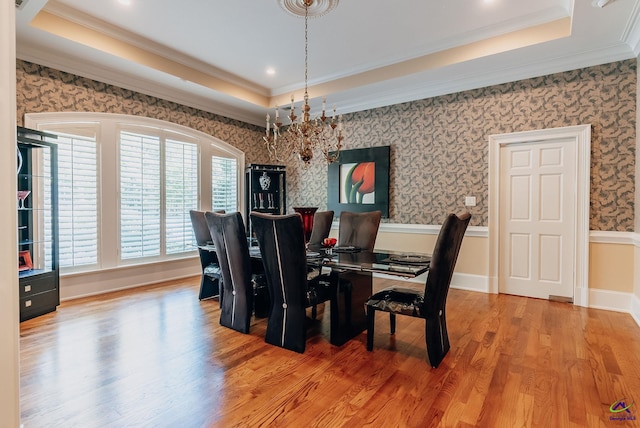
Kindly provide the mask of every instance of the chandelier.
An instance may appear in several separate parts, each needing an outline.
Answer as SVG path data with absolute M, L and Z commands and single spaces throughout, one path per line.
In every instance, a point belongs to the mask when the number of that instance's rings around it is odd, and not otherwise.
M 305 41 L 305 69 L 304 102 L 301 108 L 301 118 L 295 115 L 294 98 L 292 94 L 290 112 L 288 116 L 290 120 L 289 126 L 285 128 L 280 120 L 279 107 L 276 105 L 275 120 L 272 124 L 270 114 L 266 114 L 266 135 L 262 138 L 271 157 L 282 162 L 287 155 L 296 154 L 298 158 L 308 165 L 314 157 L 314 151 L 320 151 L 327 163 L 333 163 L 338 159 L 344 138 L 342 134 L 342 115 L 337 116 L 335 105 L 331 119 L 326 116 L 326 97 L 322 98 L 322 111 L 320 115 L 312 118 L 309 104 L 308 87 L 308 25 L 309 7 L 313 5 L 314 0 L 300 0 L 304 3 Z

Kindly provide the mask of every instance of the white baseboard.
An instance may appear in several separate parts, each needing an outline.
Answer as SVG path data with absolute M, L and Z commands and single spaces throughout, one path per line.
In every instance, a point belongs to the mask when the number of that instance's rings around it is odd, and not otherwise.
M 60 276 L 60 297 L 62 301 L 97 295 L 105 293 L 154 284 L 160 282 L 180 279 L 199 275 L 201 271 L 200 263 L 198 258 L 189 258 L 144 265 L 136 265 L 100 271 L 95 271 L 84 273 L 78 273 Z
M 595 289 L 588 290 L 590 308 L 629 313 L 640 327 L 640 299 L 632 293 L 619 292 L 615 291 Z M 451 284 L 451 288 L 477 292 L 489 293 L 489 277 L 478 275 L 462 274 L 454 273 Z M 409 282 L 425 284 L 426 278 L 426 273 L 416 278 L 405 279 Z M 375 277 L 391 279 L 398 279 L 398 277 L 382 274 L 374 274 Z
M 608 290 L 594 289 L 589 289 L 589 303 L 588 307 L 597 309 L 601 309 L 613 311 L 631 313 L 631 303 L 633 294 L 631 293 L 620 292 Z
M 633 295 L 632 299 L 631 300 L 631 309 L 630 313 L 631 315 L 639 326 L 640 326 L 640 299 L 637 295 Z
M 489 284 L 489 280 L 488 276 L 466 274 L 462 274 L 454 273 L 452 279 L 451 288 L 460 289 L 470 291 L 481 292 L 486 293 L 490 293 Z

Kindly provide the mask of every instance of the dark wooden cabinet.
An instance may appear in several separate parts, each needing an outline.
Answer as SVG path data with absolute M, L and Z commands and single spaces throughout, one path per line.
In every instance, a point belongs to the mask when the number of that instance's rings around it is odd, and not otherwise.
M 245 199 L 247 232 L 249 237 L 253 237 L 252 227 L 249 218 L 249 213 L 252 211 L 281 215 L 286 214 L 286 166 L 278 165 L 249 164 L 246 169 L 246 195 Z
M 20 322 L 55 310 L 59 304 L 58 219 L 57 182 L 57 147 L 55 143 L 56 136 L 18 126 L 17 139 L 17 155 L 18 159 L 17 182 L 18 253 Z

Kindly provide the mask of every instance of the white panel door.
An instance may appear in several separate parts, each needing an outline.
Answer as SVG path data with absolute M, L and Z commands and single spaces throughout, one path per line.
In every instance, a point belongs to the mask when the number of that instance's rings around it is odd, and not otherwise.
M 552 296 L 573 299 L 576 207 L 575 200 L 576 149 L 573 140 L 560 139 L 551 141 L 503 145 L 500 150 L 500 193 L 499 292 L 546 299 Z

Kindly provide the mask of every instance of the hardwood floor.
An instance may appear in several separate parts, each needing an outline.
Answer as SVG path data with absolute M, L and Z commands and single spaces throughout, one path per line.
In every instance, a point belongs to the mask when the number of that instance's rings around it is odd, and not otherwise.
M 451 350 L 438 369 L 431 369 L 426 359 L 423 321 L 399 316 L 396 336 L 389 336 L 388 318 L 378 313 L 373 353 L 365 352 L 365 333 L 339 348 L 328 344 L 328 305 L 311 328 L 305 354 L 299 354 L 264 343 L 265 319 L 254 320 L 248 336 L 219 326 L 217 300 L 197 301 L 198 277 L 62 303 L 57 312 L 21 323 L 21 414 L 25 428 L 48 427 L 222 427 L 241 426 L 332 427 L 391 426 L 414 427 L 590 427 L 637 426 L 638 421 L 611 420 L 612 416 L 634 418 L 640 414 L 640 330 L 630 315 L 514 296 L 477 293 L 451 289 L 447 309 Z M 637 402 L 628 412 L 612 413 L 609 406 L 618 401 Z M 375 289 L 388 285 L 390 281 L 375 279 Z

